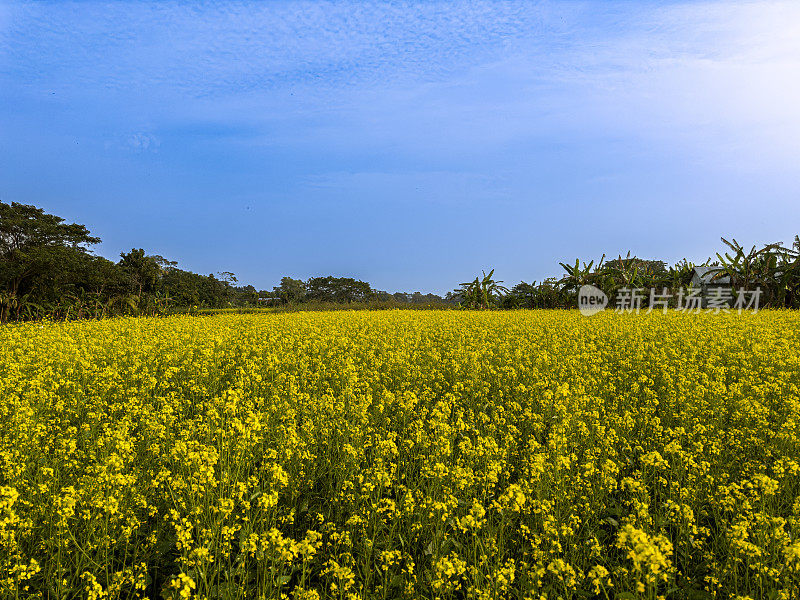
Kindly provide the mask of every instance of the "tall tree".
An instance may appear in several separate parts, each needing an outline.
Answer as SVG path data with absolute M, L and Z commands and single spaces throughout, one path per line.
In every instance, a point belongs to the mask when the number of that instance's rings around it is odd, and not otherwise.
M 374 293 L 370 285 L 366 282 L 349 278 L 339 278 L 331 276 L 321 277 L 310 278 L 307 285 L 308 289 L 308 298 L 312 299 L 339 303 L 365 301 L 373 297 Z
M 154 293 L 161 274 L 161 268 L 157 259 L 153 256 L 148 256 L 143 249 L 134 249 L 126 253 L 120 253 L 121 259 L 118 264 L 128 276 L 130 280 L 132 290 L 140 300 L 145 293 Z
M 88 254 L 87 246 L 99 243 L 100 239 L 91 235 L 84 225 L 66 223 L 63 218 L 49 214 L 37 207 L 13 202 L 9 205 L 0 201 L 0 282 L 3 288 L 2 307 L 0 311 L 0 319 L 7 320 L 11 307 L 19 307 L 19 298 L 33 289 L 36 278 L 55 273 L 82 256 Z
M 307 292 L 307 287 L 305 282 L 299 279 L 294 279 L 287 276 L 282 277 L 280 285 L 273 288 L 273 294 L 285 303 L 296 303 L 301 302 L 305 299 Z

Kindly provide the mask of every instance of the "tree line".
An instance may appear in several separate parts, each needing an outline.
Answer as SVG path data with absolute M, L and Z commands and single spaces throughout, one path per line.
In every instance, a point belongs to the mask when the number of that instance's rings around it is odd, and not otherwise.
M 37 207 L 13 202 L 9 204 L 0 202 L 0 323 L 12 320 L 95 318 L 118 315 L 153 315 L 181 311 L 227 308 L 243 308 L 292 303 L 361 303 L 369 301 L 389 301 L 398 305 L 444 302 L 443 298 L 430 294 L 389 293 L 372 289 L 367 282 L 341 277 L 314 277 L 306 281 L 284 277 L 274 290 L 257 290 L 253 285 L 240 285 L 233 272 L 202 275 L 179 268 L 176 262 L 157 255 L 150 255 L 140 248 L 121 253 L 117 262 L 93 254 L 90 248 L 101 241 L 83 225 L 70 223 Z
M 251 285 L 240 285 L 233 272 L 204 275 L 178 268 L 178 264 L 159 255 L 150 255 L 140 248 L 121 253 L 117 262 L 92 254 L 91 247 L 101 241 L 83 225 L 70 223 L 35 206 L 0 202 L 0 323 L 11 320 L 95 318 L 118 315 L 152 315 L 205 309 L 248 308 L 279 305 L 301 307 L 372 304 L 381 307 L 445 307 L 513 309 L 518 308 L 575 308 L 578 288 L 591 283 L 612 298 L 622 289 L 639 288 L 675 291 L 690 286 L 695 265 L 685 260 L 669 267 L 664 261 L 619 255 L 617 259 L 561 264 L 565 274 L 538 282 L 521 282 L 509 289 L 494 279 L 494 270 L 483 274 L 445 295 L 374 290 L 369 283 L 354 278 L 326 276 L 304 280 L 285 277 L 271 290 L 258 290 Z M 792 248 L 775 243 L 747 250 L 737 242 L 723 239 L 728 251 L 702 264 L 711 268 L 711 280 L 729 282 L 731 289 L 762 289 L 762 306 L 800 308 L 800 237 L 796 236 Z
M 271 293 L 262 293 L 261 301 L 273 301 L 285 304 L 300 304 L 316 302 L 344 303 L 365 302 L 376 302 L 421 305 L 433 305 L 446 303 L 455 304 L 455 293 L 444 297 L 434 294 L 399 292 L 392 293 L 373 289 L 369 283 L 351 278 L 327 276 L 310 278 L 306 281 L 289 277 L 283 277 L 279 286 L 274 287 Z
M 697 267 L 703 267 L 705 285 L 719 286 L 735 294 L 739 290 L 760 291 L 759 306 L 766 308 L 800 308 L 800 236 L 795 236 L 792 246 L 787 248 L 781 243 L 770 243 L 761 247 L 753 246 L 748 250 L 737 241 L 721 238 L 727 249 L 699 265 L 694 264 L 685 259 L 671 266 L 664 261 L 638 258 L 627 253 L 624 259 L 620 253 L 616 259 L 606 261 L 604 254 L 598 262 L 576 259 L 574 264 L 559 263 L 564 272 L 561 278 L 551 277 L 539 283 L 522 281 L 509 290 L 495 279 L 493 270 L 463 284 L 455 291 L 462 306 L 470 308 L 576 308 L 578 291 L 583 285 L 591 285 L 601 290 L 613 301 L 621 291 L 629 292 L 635 289 L 644 291 L 643 306 L 647 306 L 649 290 L 676 299 L 679 291 L 687 291 L 692 287 Z

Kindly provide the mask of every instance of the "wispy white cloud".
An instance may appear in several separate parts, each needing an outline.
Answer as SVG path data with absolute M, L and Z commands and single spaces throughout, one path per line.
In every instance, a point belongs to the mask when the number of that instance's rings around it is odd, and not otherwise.
M 576 143 L 583 141 L 626 138 L 651 152 L 682 153 L 712 168 L 755 171 L 794 168 L 800 151 L 800 114 L 796 109 L 800 100 L 800 3 L 764 2 L 734 5 L 716 2 L 674 6 L 635 13 L 609 31 L 581 33 L 579 25 L 569 31 L 571 43 L 542 48 L 539 38 L 517 39 L 514 48 L 496 60 L 478 62 L 443 80 L 363 92 L 364 101 L 353 100 L 353 109 L 343 123 L 369 135 L 427 154 L 480 154 L 533 141 Z
M 13 24 L 0 39 L 7 69 L 31 76 L 54 77 L 63 81 L 99 83 L 111 89 L 135 85 L 172 87 L 189 94 L 208 95 L 271 88 L 277 85 L 305 83 L 336 85 L 368 81 L 385 82 L 407 74 L 432 79 L 457 68 L 462 61 L 501 50 L 508 39 L 519 35 L 541 22 L 542 13 L 532 2 L 490 3 L 421 3 L 400 6 L 392 3 L 303 1 L 278 3 L 223 3 L 190 7 L 181 3 L 127 4 L 44 3 L 15 6 Z
M 792 2 L 756 2 L 744 3 L 715 2 L 678 5 L 654 11 L 624 34 L 611 38 L 588 59 L 580 55 L 575 62 L 592 65 L 581 78 L 576 78 L 568 96 L 581 102 L 588 109 L 584 112 L 601 131 L 639 137 L 656 143 L 672 145 L 712 164 L 728 163 L 736 169 L 747 168 L 763 169 L 775 163 L 780 168 L 792 167 L 800 150 L 800 117 L 795 108 L 800 100 L 800 4 Z M 577 123 L 586 127 L 587 121 L 579 119 Z
M 160 145 L 160 140 L 154 135 L 147 133 L 132 133 L 126 137 L 125 142 L 126 146 L 136 152 L 157 152 Z
M 226 3 L 189 7 L 181 3 L 127 4 L 43 3 L 5 5 L 6 25 L 0 28 L 0 78 L 22 98 L 52 90 L 76 101 L 103 104 L 133 121 L 155 118 L 161 126 L 210 120 L 263 132 L 268 144 L 296 134 L 336 138 L 347 128 L 359 133 L 349 143 L 375 144 L 374 138 L 424 153 L 485 151 L 531 138 L 625 137 L 693 152 L 698 159 L 750 162 L 752 149 L 765 160 L 780 161 L 797 152 L 800 138 L 800 3 L 783 1 L 731 2 L 691 2 L 668 4 L 521 2 L 390 3 L 305 1 L 277 3 Z
M 633 230 L 642 244 L 662 243 L 653 256 L 674 243 L 690 209 L 696 219 L 713 216 L 722 221 L 709 240 L 746 226 L 753 236 L 772 234 L 800 215 L 796 199 L 796 165 L 800 144 L 800 5 L 793 0 L 640 2 L 618 1 L 323 2 L 127 3 L 60 2 L 6 3 L 0 2 L 0 158 L 23 173 L 37 172 L 44 154 L 56 163 L 67 155 L 80 165 L 62 164 L 57 189 L 69 173 L 81 174 L 76 196 L 93 189 L 86 181 L 115 181 L 89 172 L 94 166 L 125 174 L 126 194 L 159 199 L 156 208 L 236 197 L 256 206 L 261 197 L 327 232 L 338 207 L 375 205 L 373 218 L 379 223 L 381 202 L 397 211 L 422 207 L 438 215 L 426 235 L 435 238 L 456 215 L 464 232 L 477 231 L 482 223 L 517 233 L 496 256 L 515 256 L 516 245 L 540 219 L 572 224 L 545 237 L 554 255 L 573 250 L 582 237 L 592 249 L 605 242 L 595 225 L 601 222 L 625 247 Z M 782 224 L 751 216 L 750 206 L 757 197 L 760 208 L 785 214 Z M 682 214 L 654 204 L 680 196 Z M 491 212 L 491 205 L 516 203 L 512 210 Z M 386 239 L 395 221 L 388 220 L 381 231 Z M 323 220 L 313 200 L 328 207 Z M 98 161 L 93 148 L 107 151 Z M 98 197 L 115 192 L 98 188 Z

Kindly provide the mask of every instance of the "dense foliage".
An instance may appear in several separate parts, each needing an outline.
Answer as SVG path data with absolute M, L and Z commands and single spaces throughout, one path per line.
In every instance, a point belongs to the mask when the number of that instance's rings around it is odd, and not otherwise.
M 686 260 L 669 267 L 662 261 L 641 259 L 628 254 L 625 258 L 619 255 L 617 259 L 606 261 L 604 255 L 597 264 L 593 261 L 586 263 L 576 259 L 574 265 L 559 263 L 565 272 L 561 279 L 550 278 L 539 284 L 522 282 L 506 293 L 491 295 L 489 305 L 504 308 L 575 308 L 577 291 L 584 285 L 594 285 L 613 300 L 621 290 L 642 289 L 645 295 L 644 306 L 648 303 L 647 296 L 649 289 L 676 297 L 680 289 L 689 289 L 696 265 Z M 760 307 L 800 308 L 800 236 L 795 236 L 792 248 L 775 243 L 766 245 L 759 249 L 754 246 L 748 251 L 735 240 L 721 239 L 730 251 L 707 260 L 701 266 L 710 268 L 708 283 L 724 282 L 731 291 L 761 289 Z M 460 293 L 468 306 L 474 305 L 468 289 Z
M 273 291 L 259 291 L 251 285 L 240 286 L 232 272 L 202 275 L 178 268 L 177 263 L 158 255 L 149 255 L 141 248 L 122 253 L 117 263 L 91 254 L 90 247 L 99 242 L 83 225 L 69 224 L 37 207 L 15 203 L 7 204 L 0 202 L 0 323 L 10 320 L 33 320 L 45 317 L 56 319 L 95 318 L 117 315 L 155 315 L 215 308 L 242 308 L 283 304 L 304 304 L 390 302 L 394 304 L 444 304 L 444 299 L 435 295 L 389 293 L 373 290 L 367 282 L 341 277 L 315 277 L 305 281 L 285 277 Z
M 0 328 L 0 584 L 0 596 L 51 598 L 550 598 L 797 598 L 800 586 L 800 315 L 785 310 L 737 314 L 602 314 L 588 319 L 575 312 L 384 311 L 119 319 L 67 323 L 21 324 Z
M 83 225 L 71 224 L 34 206 L 0 203 L 0 322 L 48 317 L 56 319 L 124 315 L 156 315 L 216 308 L 295 307 L 313 308 L 357 304 L 372 307 L 424 306 L 430 308 L 448 308 L 457 304 L 465 308 L 575 308 L 578 288 L 587 284 L 595 285 L 613 299 L 620 290 L 635 288 L 675 291 L 689 286 L 695 266 L 685 260 L 669 268 L 663 261 L 618 256 L 616 260 L 569 264 L 560 263 L 565 272 L 561 279 L 549 278 L 540 283 L 521 282 L 509 290 L 496 280 L 492 269 L 443 297 L 433 294 L 390 292 L 373 289 L 368 282 L 346 277 L 322 276 L 304 280 L 284 277 L 272 291 L 258 290 L 251 285 L 241 286 L 232 272 L 202 275 L 179 269 L 176 263 L 136 248 L 121 254 L 118 263 L 93 255 L 88 248 L 99 241 Z M 761 306 L 800 308 L 800 237 L 790 249 L 776 243 L 748 251 L 735 241 L 722 240 L 731 250 L 703 263 L 714 268 L 713 277 L 718 281 L 727 281 L 732 289 L 762 289 Z
M 204 276 L 179 269 L 176 264 L 158 256 L 148 256 L 143 249 L 134 249 L 121 255 L 117 263 L 92 254 L 88 248 L 101 240 L 90 235 L 85 226 L 65 223 L 62 218 L 45 213 L 41 208 L 15 203 L 7 204 L 0 202 L 0 322 L 13 319 L 102 317 L 117 314 L 158 314 L 177 306 L 189 307 L 196 306 L 219 307 L 256 301 L 258 294 L 252 286 L 235 287 L 236 279 L 229 273 L 221 273 L 222 280 L 212 275 Z

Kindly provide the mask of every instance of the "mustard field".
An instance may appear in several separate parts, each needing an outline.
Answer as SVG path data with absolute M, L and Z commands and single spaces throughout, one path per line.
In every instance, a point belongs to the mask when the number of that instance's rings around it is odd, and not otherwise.
M 574 311 L 341 311 L 24 324 L 0 327 L 0 598 L 348 598 L 371 599 L 420 598 L 649 598 L 799 598 L 800 589 L 800 314 L 788 312 L 729 314 L 603 314 L 587 318 Z

